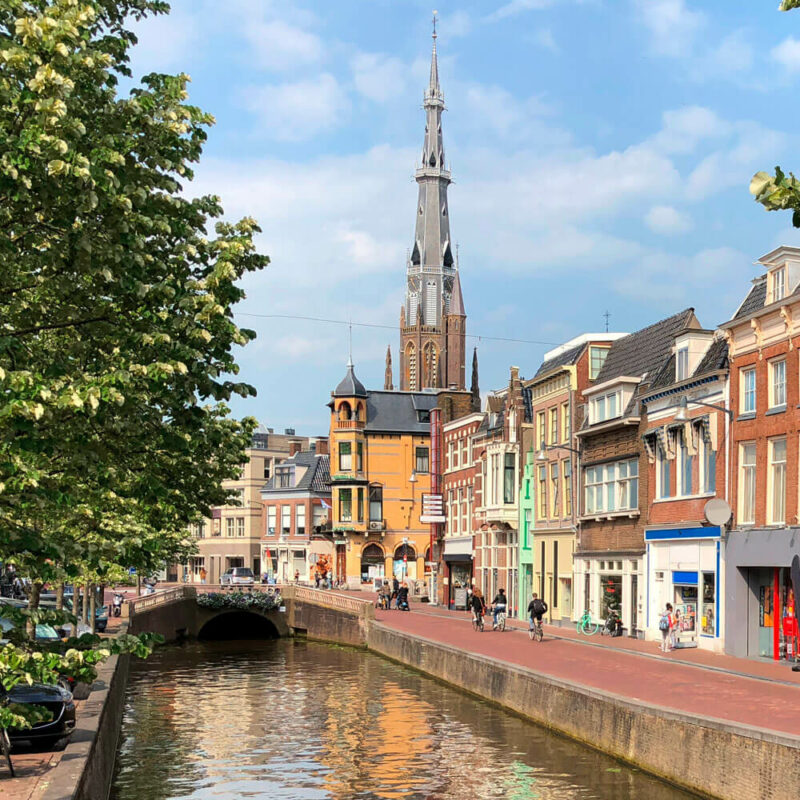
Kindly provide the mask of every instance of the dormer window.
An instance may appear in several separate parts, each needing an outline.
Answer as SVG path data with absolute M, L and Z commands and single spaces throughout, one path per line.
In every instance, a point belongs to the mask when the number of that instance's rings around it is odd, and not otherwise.
M 785 297 L 786 291 L 785 287 L 786 281 L 786 271 L 784 267 L 772 271 L 772 301 L 777 302 L 781 300 Z
M 615 391 L 592 399 L 590 408 L 591 412 L 590 415 L 591 425 L 602 422 L 621 416 L 620 391 Z
M 683 347 L 678 350 L 676 354 L 676 380 L 679 381 L 685 380 L 688 376 L 689 372 L 689 351 L 688 347 Z
M 282 469 L 278 469 L 276 469 L 276 480 L 278 488 L 290 488 L 293 486 L 292 475 L 292 468 Z

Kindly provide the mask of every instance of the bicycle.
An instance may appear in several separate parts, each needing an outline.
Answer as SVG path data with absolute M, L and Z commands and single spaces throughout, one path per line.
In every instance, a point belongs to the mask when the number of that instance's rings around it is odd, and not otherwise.
M 478 613 L 473 612 L 472 625 L 474 631 L 479 632 L 483 632 L 484 628 L 483 615 Z
M 495 624 L 493 621 L 493 630 L 497 630 L 501 632 L 505 631 L 506 621 L 506 613 L 505 609 L 501 609 L 497 614 L 497 621 Z
M 543 639 L 543 630 L 542 623 L 540 619 L 533 619 L 529 625 L 529 636 L 531 640 L 535 640 L 541 642 Z
M 586 610 L 576 624 L 577 632 L 589 636 L 596 634 L 601 627 L 599 623 L 593 621 L 589 610 Z

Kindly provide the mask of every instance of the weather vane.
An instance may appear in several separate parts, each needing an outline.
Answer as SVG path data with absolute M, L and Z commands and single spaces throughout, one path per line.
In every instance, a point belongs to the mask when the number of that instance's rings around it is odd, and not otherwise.
M 438 10 L 433 10 L 433 38 L 436 39 L 437 37 L 436 28 Z

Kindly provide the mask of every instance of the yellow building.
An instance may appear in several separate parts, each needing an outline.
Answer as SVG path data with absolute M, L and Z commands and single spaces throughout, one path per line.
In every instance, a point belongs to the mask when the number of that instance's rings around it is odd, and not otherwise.
M 430 411 L 437 405 L 437 394 L 432 392 L 367 391 L 355 375 L 350 362 L 345 377 L 331 395 L 330 464 L 332 491 L 332 527 L 336 549 L 335 577 L 355 588 L 379 578 L 407 579 L 412 593 L 421 594 L 427 591 L 425 583 L 431 526 L 420 521 L 423 494 L 430 492 Z

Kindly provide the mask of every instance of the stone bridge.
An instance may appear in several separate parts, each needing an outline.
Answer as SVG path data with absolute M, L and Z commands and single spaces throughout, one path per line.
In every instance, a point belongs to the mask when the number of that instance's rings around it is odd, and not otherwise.
M 123 607 L 129 617 L 129 633 L 155 632 L 163 635 L 168 642 L 186 638 L 227 639 L 302 636 L 360 646 L 366 646 L 368 623 L 375 618 L 372 602 L 335 592 L 312 589 L 295 585 L 240 587 L 209 585 L 203 587 L 203 592 L 227 594 L 240 591 L 258 593 L 279 591 L 282 599 L 280 610 L 264 611 L 253 608 L 211 608 L 199 605 L 197 586 L 179 586 L 131 600 Z

